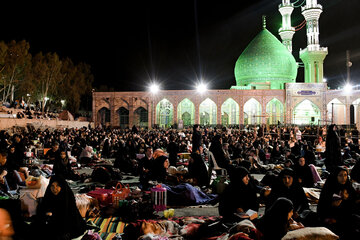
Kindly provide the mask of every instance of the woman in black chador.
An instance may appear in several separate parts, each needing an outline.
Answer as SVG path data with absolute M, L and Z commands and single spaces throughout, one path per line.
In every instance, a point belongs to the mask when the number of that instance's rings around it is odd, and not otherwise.
M 344 164 L 342 164 L 341 153 L 341 149 L 340 140 L 338 135 L 336 131 L 336 126 L 335 124 L 331 124 L 328 129 L 326 139 L 325 163 L 326 169 L 327 171 L 331 173 L 335 170 L 336 166 L 340 166 Z
M 281 197 L 276 200 L 265 212 L 265 213 L 258 221 L 256 225 L 257 229 L 263 234 L 263 240 L 279 240 L 283 238 L 286 234 L 289 231 L 293 213 L 293 205 L 290 199 Z
M 335 167 L 335 170 L 327 179 L 321 192 L 317 208 L 317 211 L 322 222 L 327 227 L 343 238 L 340 239 L 359 239 L 360 235 L 360 218 L 358 214 L 358 209 L 356 206 L 356 194 L 349 179 L 348 170 L 344 167 Z M 350 238 L 351 234 L 356 235 L 357 233 L 357 237 Z
M 77 207 L 74 195 L 64 178 L 60 176 L 54 175 L 51 178 L 44 196 L 37 209 L 36 217 L 34 222 L 35 226 L 32 228 L 38 239 L 49 239 L 66 240 L 78 237 L 84 233 L 86 229 L 86 223 L 81 216 Z
M 284 197 L 292 201 L 294 208 L 294 219 L 296 220 L 303 211 L 309 209 L 309 204 L 303 188 L 300 186 L 293 170 L 289 168 L 284 168 L 280 173 L 278 177 L 277 182 L 273 185 L 272 189 L 269 194 L 264 193 L 266 209 L 267 209 L 280 197 Z
M 257 190 L 251 178 L 247 169 L 243 167 L 237 167 L 233 169 L 233 173 L 230 177 L 230 183 L 225 189 L 223 193 L 220 197 L 219 210 L 219 214 L 223 217 L 225 222 L 238 222 L 248 216 L 243 216 L 248 209 L 258 212 L 259 204 L 257 196 Z

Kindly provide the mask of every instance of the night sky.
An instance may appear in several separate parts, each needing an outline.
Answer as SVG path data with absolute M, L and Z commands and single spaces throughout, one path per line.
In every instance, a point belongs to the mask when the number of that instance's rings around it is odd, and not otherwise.
M 34 54 L 38 52 L 57 52 L 61 58 L 70 57 L 75 63 L 84 62 L 90 64 L 95 78 L 94 87 L 98 88 L 103 85 L 116 90 L 145 90 L 152 78 L 161 84 L 162 89 L 192 89 L 197 80 L 201 78 L 208 82 L 211 89 L 228 89 L 235 84 L 234 69 L 236 60 L 249 43 L 262 29 L 262 14 L 267 16 L 267 29 L 280 39 L 277 33 L 281 23 L 281 16 L 277 9 L 282 0 L 224 0 L 220 1 L 202 0 L 166 0 L 129 1 L 49 1 L 45 3 L 24 3 L 17 1 L 3 5 L 0 17 L 1 25 L 0 40 L 6 41 L 15 40 L 19 41 L 24 39 L 30 43 L 30 52 Z M 350 50 L 351 62 L 351 81 L 360 85 L 360 22 L 359 18 L 360 0 L 318 0 L 323 6 L 324 11 L 320 18 L 320 45 L 329 49 L 329 53 L 325 60 L 324 75 L 332 88 L 342 85 L 347 76 L 346 63 L 346 50 Z M 295 33 L 293 46 L 295 59 L 300 62 L 298 55 L 299 49 L 306 47 L 306 29 L 303 29 Z M 293 11 L 292 25 L 296 26 L 304 20 L 299 7 Z M 304 69 L 300 67 L 297 81 L 302 82 Z

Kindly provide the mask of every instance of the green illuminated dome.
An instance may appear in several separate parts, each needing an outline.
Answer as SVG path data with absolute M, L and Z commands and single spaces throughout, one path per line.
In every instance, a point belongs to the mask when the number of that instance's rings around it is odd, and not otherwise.
M 235 67 L 236 88 L 243 86 L 255 86 L 259 88 L 284 89 L 284 83 L 290 83 L 295 82 L 298 67 L 294 57 L 280 41 L 271 33 L 266 29 L 264 29 L 253 39 L 237 60 Z

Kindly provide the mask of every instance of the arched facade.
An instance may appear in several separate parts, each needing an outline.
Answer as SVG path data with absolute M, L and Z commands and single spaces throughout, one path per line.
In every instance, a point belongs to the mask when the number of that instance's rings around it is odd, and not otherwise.
M 229 98 L 222 104 L 221 109 L 221 124 L 225 126 L 232 125 L 238 125 L 239 123 L 239 105 L 234 99 L 230 98 Z
M 261 104 L 254 98 L 250 98 L 244 105 L 243 111 L 244 113 L 244 124 L 246 125 L 251 124 L 249 125 L 257 124 L 261 124 L 262 117 L 262 113 Z
M 156 107 L 156 124 L 161 127 L 169 127 L 173 124 L 173 120 L 174 108 L 172 103 L 168 100 L 164 98 L 164 99 L 159 102 Z
M 128 126 L 146 127 L 151 128 L 156 124 L 160 127 L 166 128 L 183 119 L 184 126 L 196 124 L 231 125 L 235 120 L 235 125 L 254 124 L 277 124 L 279 120 L 281 124 L 318 124 L 323 125 L 331 123 L 332 109 L 329 108 L 333 100 L 337 102 L 339 107 L 335 107 L 334 115 L 338 124 L 349 124 L 352 118 L 360 130 L 360 117 L 359 113 L 360 91 L 353 91 L 351 95 L 347 95 L 343 90 L 328 90 L 326 83 L 290 83 L 282 90 L 241 90 L 237 89 L 227 90 L 209 90 L 201 95 L 194 90 L 174 90 L 160 91 L 156 96 L 146 92 L 93 92 L 93 119 L 96 127 L 100 124 L 114 126 L 120 126 L 125 121 L 120 121 L 119 109 L 123 107 L 128 110 Z M 304 111 L 304 106 L 314 106 L 307 111 Z M 350 105 L 354 106 L 351 114 Z M 120 114 L 125 118 L 126 114 Z
M 195 122 L 195 106 L 193 102 L 187 98 L 185 98 L 178 104 L 177 109 L 177 118 L 178 124 L 180 120 L 183 122 L 183 126 L 192 126 Z
M 346 108 L 345 104 L 340 101 L 340 100 L 336 98 L 332 100 L 327 104 L 327 120 L 332 123 L 339 125 L 345 124 L 346 120 Z
M 216 125 L 217 123 L 217 107 L 214 101 L 213 101 L 209 98 L 207 98 L 201 103 L 199 107 L 200 119 L 200 124 L 203 125 Z
M 313 124 L 318 125 L 321 116 L 321 112 L 318 106 L 314 104 L 314 103 L 307 99 L 298 104 L 294 109 L 293 114 L 293 120 L 292 122 L 297 125 L 308 125 Z
M 284 121 L 284 107 L 283 105 L 278 99 L 274 98 L 272 100 L 268 102 L 266 106 L 266 110 L 267 124 L 274 125 L 274 124 L 283 123 Z
M 117 111 L 117 113 L 119 117 L 119 124 L 121 128 L 125 128 L 129 127 L 129 110 L 124 107 L 120 107 Z

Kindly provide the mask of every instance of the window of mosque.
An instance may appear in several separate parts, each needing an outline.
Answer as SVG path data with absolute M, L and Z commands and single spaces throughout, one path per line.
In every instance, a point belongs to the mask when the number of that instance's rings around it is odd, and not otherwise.
M 304 100 L 295 107 L 292 113 L 292 115 L 293 123 L 299 125 L 310 125 L 312 124 L 317 125 L 319 122 L 321 115 L 319 107 L 318 107 L 313 103 L 309 100 Z
M 184 98 L 178 105 L 177 109 L 177 113 L 178 123 L 180 119 L 181 120 L 183 121 L 183 126 L 189 126 L 194 124 L 195 116 L 195 106 L 192 101 L 191 102 L 188 98 Z
M 156 108 L 157 124 L 161 127 L 170 127 L 173 123 L 173 106 L 170 101 L 166 100 L 168 99 L 163 99 L 158 103 Z
M 221 109 L 221 115 L 222 113 L 221 120 L 221 124 L 226 126 L 229 125 L 235 125 L 239 124 L 239 106 L 235 100 L 231 98 L 229 98 L 222 104 Z
M 267 124 L 273 125 L 274 124 L 278 124 L 278 122 L 283 123 L 284 121 L 284 109 L 283 105 L 278 99 L 274 98 L 266 105 L 267 120 Z
M 252 98 L 246 102 L 244 106 L 244 124 L 252 124 L 250 125 L 256 124 L 260 124 L 261 122 L 261 106 L 259 102 L 256 99 Z
M 216 104 L 210 99 L 208 98 L 202 102 L 199 107 L 200 123 L 202 125 L 213 125 L 217 124 L 217 108 Z

